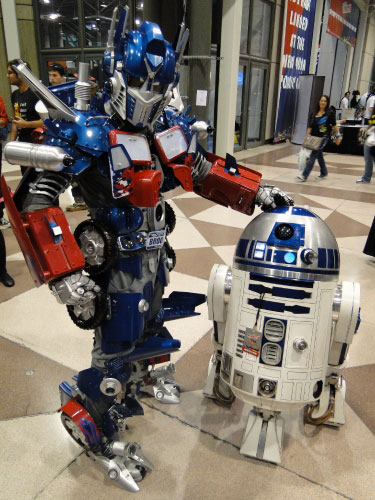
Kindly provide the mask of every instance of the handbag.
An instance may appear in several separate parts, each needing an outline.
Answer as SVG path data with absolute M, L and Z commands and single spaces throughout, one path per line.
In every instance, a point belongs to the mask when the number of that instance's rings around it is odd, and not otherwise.
M 316 151 L 320 149 L 321 149 L 326 138 L 324 137 L 320 137 L 309 135 L 307 136 L 306 136 L 302 144 L 303 147 L 312 150 Z

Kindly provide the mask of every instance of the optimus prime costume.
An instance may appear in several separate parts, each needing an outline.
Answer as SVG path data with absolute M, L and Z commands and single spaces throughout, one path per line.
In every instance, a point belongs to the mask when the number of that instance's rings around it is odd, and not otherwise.
M 178 402 L 179 390 L 171 376 L 172 366 L 154 367 L 159 363 L 169 360 L 169 354 L 179 349 L 180 342 L 172 338 L 164 324 L 167 320 L 194 315 L 194 307 L 206 300 L 203 295 L 174 292 L 167 299 L 162 298 L 169 274 L 175 263 L 175 255 L 166 238 L 176 224 L 173 210 L 163 200 L 163 193 L 179 186 L 221 204 L 250 215 L 256 203 L 265 209 L 292 204 L 292 200 L 277 188 L 270 186 L 260 187 L 260 174 L 237 164 L 229 155 L 226 160 L 205 152 L 196 144 L 199 133 L 207 131 L 207 124 L 196 121 L 168 105 L 179 78 L 179 69 L 189 32 L 182 26 L 174 48 L 164 38 L 157 24 L 144 22 L 138 31 L 126 31 L 127 9 L 123 9 L 116 28 L 117 8 L 113 16 L 104 58 L 104 68 L 108 78 L 102 90 L 91 96 L 87 65 L 80 63 L 79 80 L 47 89 L 21 62 L 14 68 L 38 96 L 44 105 L 46 134 L 43 145 L 14 142 L 8 143 L 4 154 L 9 163 L 35 167 L 23 178 L 13 200 L 6 194 L 6 204 L 10 220 L 36 285 L 47 283 L 58 300 L 67 306 L 70 317 L 80 328 L 96 330 L 91 367 L 78 373 L 74 386 L 65 382 L 60 386 L 62 423 L 73 439 L 82 446 L 90 457 L 104 467 L 110 479 L 127 490 L 138 491 L 137 484 L 153 466 L 143 455 L 138 444 L 118 441 L 118 433 L 125 419 L 143 411 L 135 396 L 142 385 L 152 384 L 156 398 L 164 402 Z M 56 203 L 58 197 L 69 185 L 73 177 L 79 184 L 89 209 L 90 218 L 79 225 L 73 236 L 63 213 Z M 4 193 L 9 193 L 3 178 Z
M 254 407 L 250 412 L 240 451 L 244 455 L 280 464 L 282 451 L 283 419 L 280 415 L 281 411 L 295 410 L 305 407 L 305 422 L 314 425 L 326 424 L 336 426 L 344 424 L 345 383 L 342 374 L 345 367 L 348 350 L 360 322 L 359 311 L 359 283 L 339 282 L 339 253 L 336 241 L 328 226 L 309 209 L 300 207 L 279 207 L 261 214 L 251 221 L 243 232 L 237 245 L 232 268 L 224 265 L 214 265 L 209 281 L 208 300 L 209 314 L 214 323 L 213 341 L 215 352 L 210 361 L 209 374 L 204 390 L 205 396 L 214 398 L 223 404 L 230 405 L 236 397 Z

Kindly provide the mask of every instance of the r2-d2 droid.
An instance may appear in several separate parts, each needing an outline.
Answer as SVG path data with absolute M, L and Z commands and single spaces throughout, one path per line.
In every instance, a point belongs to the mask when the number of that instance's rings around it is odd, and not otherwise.
M 305 422 L 317 425 L 325 423 L 337 426 L 345 423 L 343 408 L 345 397 L 345 382 L 342 376 L 349 345 L 359 325 L 359 283 L 339 282 L 339 253 L 336 241 L 328 226 L 315 214 L 305 207 L 280 207 L 261 214 L 251 221 L 243 232 L 237 245 L 232 268 L 225 265 L 214 265 L 209 281 L 208 300 L 209 314 L 214 323 L 212 338 L 215 350 L 210 362 L 209 373 L 204 392 L 206 396 L 214 398 L 223 404 L 231 404 L 235 396 L 254 407 L 250 412 L 240 451 L 243 454 L 276 463 L 281 463 L 283 423 L 280 413 L 286 410 L 297 410 L 305 406 Z

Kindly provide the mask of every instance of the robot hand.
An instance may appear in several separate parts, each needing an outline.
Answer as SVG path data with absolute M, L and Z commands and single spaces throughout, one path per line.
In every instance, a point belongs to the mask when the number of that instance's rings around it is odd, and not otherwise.
M 260 206 L 263 211 L 276 208 L 278 206 L 290 206 L 294 205 L 294 201 L 288 195 L 278 188 L 274 186 L 269 186 L 260 186 L 258 192 L 256 196 L 255 203 Z
M 62 278 L 53 282 L 50 287 L 53 295 L 55 295 L 58 301 L 63 304 L 76 306 L 77 304 L 82 306 L 93 300 L 100 293 L 101 289 L 95 282 L 86 275 L 81 272 L 78 272 Z

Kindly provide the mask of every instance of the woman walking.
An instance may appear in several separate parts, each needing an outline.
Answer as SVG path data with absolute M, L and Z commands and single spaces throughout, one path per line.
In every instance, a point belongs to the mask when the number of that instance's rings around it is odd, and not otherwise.
M 327 176 L 328 172 L 323 156 L 323 150 L 329 139 L 333 130 L 336 134 L 338 132 L 338 128 L 336 125 L 336 118 L 330 110 L 329 107 L 329 97 L 325 95 L 321 95 L 319 101 L 316 113 L 312 114 L 309 119 L 306 137 L 310 135 L 318 137 L 324 138 L 320 147 L 318 150 L 313 150 L 302 173 L 297 178 L 298 181 L 305 182 L 314 166 L 315 160 L 318 161 L 320 168 L 320 174 L 317 178 L 321 179 Z

